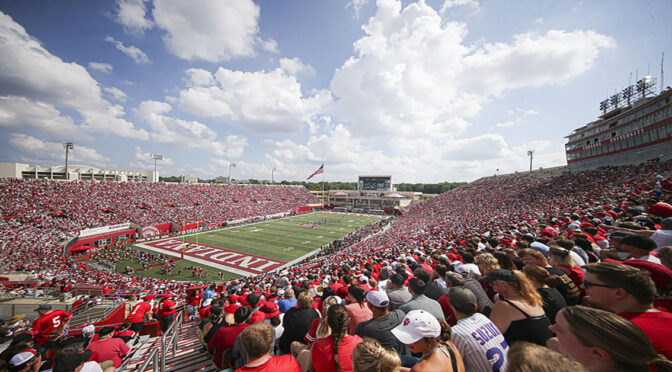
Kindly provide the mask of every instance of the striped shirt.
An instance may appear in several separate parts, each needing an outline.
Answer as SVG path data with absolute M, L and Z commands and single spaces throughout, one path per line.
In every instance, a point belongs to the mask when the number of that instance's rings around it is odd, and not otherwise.
M 502 372 L 506 371 L 508 345 L 504 337 L 495 325 L 486 317 L 480 313 L 476 313 L 468 318 L 460 319 L 452 329 L 451 340 L 456 346 L 462 356 L 464 363 L 466 372 L 483 372 L 487 371 Z

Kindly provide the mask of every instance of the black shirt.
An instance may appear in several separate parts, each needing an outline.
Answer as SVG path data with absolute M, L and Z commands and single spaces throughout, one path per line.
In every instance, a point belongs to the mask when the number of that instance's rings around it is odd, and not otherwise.
M 556 287 L 556 288 L 564 298 L 568 306 L 576 305 L 581 302 L 581 293 L 579 289 L 576 285 L 568 276 L 558 269 L 550 266 L 545 268 L 549 273 L 549 274 L 559 276 L 562 282 L 562 283 Z
M 320 317 L 318 311 L 312 308 L 292 308 L 286 312 L 283 319 L 283 324 L 284 330 L 282 335 L 279 340 L 279 347 L 282 354 L 286 354 L 290 352 L 290 345 L 292 341 L 298 341 L 303 342 L 304 337 L 308 332 L 313 320 Z
M 558 311 L 567 306 L 566 302 L 564 298 L 559 291 L 554 288 L 546 287 L 537 289 L 538 293 L 541 295 L 543 302 L 543 308 L 546 314 L 550 321 L 554 324 L 556 316 Z

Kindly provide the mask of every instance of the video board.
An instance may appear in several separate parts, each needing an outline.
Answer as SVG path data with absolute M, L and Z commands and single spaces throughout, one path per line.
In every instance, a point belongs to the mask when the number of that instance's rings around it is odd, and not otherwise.
M 392 191 L 392 185 L 391 176 L 359 176 L 358 181 L 358 190 L 363 191 Z

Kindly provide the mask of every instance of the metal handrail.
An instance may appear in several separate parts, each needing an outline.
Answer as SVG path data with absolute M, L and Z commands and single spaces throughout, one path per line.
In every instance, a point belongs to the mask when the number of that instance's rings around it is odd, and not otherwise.
M 169 327 L 163 335 L 161 339 L 161 345 L 160 372 L 166 372 L 167 350 L 170 347 L 172 355 L 175 356 L 177 349 L 177 339 L 178 333 L 182 328 L 183 314 L 180 310 L 176 315 L 173 321 Z
M 144 372 L 148 367 L 150 363 L 151 361 L 153 365 L 153 371 L 158 372 L 159 370 L 159 360 L 160 358 L 159 349 L 155 348 L 153 348 L 145 359 L 143 363 L 138 367 L 137 366 L 136 372 Z

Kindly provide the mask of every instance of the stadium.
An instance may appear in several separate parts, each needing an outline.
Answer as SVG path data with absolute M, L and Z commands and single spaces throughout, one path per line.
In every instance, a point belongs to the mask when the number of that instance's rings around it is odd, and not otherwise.
M 618 79 L 602 80 L 638 62 L 628 56 L 659 48 L 644 41 L 669 42 L 669 24 L 653 16 L 669 13 L 669 4 L 651 4 L 648 11 L 615 2 L 610 10 L 583 3 L 557 4 L 552 11 L 538 5 L 475 1 L 375 1 L 314 2 L 117 0 L 111 4 L 91 2 L 45 4 L 41 15 L 23 1 L 9 0 L 0 6 L 0 195 L 0 371 L 127 372 L 258 371 L 305 372 L 672 371 L 672 89 L 664 83 L 664 54 L 658 76 L 636 70 L 625 86 L 603 97 L 596 119 L 576 90 L 597 98 Z M 593 19 L 596 11 L 614 19 L 627 13 L 634 21 L 614 25 Z M 651 27 L 645 34 L 637 30 L 640 21 Z

